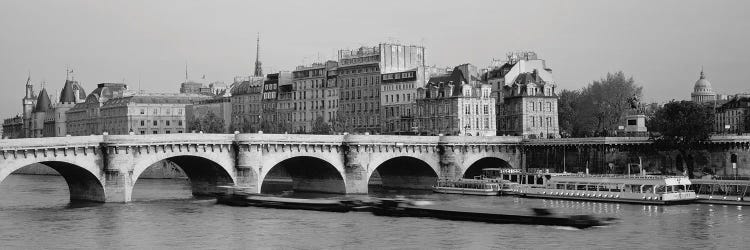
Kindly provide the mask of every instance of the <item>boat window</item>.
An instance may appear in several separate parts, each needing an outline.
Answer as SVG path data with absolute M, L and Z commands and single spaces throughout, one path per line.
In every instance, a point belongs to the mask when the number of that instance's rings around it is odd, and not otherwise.
M 542 184 L 544 183 L 544 179 L 543 177 L 539 177 L 537 178 L 536 179 L 536 184 Z
M 556 184 L 556 189 L 565 189 L 565 184 Z
M 586 190 L 587 188 L 586 189 L 587 185 L 585 184 L 578 184 L 576 188 L 576 190 Z
M 590 184 L 587 186 L 587 190 L 590 191 L 598 191 L 598 185 L 594 184 Z
M 666 189 L 665 186 L 663 186 L 659 185 L 661 186 L 656 186 L 656 193 L 661 194 L 666 193 Z
M 652 185 L 643 185 L 642 187 L 643 193 L 653 193 L 654 191 L 654 186 Z
M 565 189 L 568 190 L 574 190 L 576 189 L 575 184 L 567 184 Z

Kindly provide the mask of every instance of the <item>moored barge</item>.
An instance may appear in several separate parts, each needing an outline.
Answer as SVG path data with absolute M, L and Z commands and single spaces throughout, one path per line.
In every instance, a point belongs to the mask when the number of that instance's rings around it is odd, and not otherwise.
M 505 224 L 524 224 L 558 226 L 564 226 L 582 229 L 597 226 L 603 226 L 608 225 L 614 222 L 614 218 L 599 218 L 588 215 L 573 215 L 569 216 L 555 215 L 546 209 L 533 209 L 529 212 L 502 212 L 486 209 L 458 207 L 429 204 L 422 204 L 422 202 L 393 199 L 386 199 L 373 206 L 372 210 L 373 214 L 381 216 L 408 217 L 423 217 L 462 221 L 470 221 Z
M 704 179 L 691 179 L 692 187 L 696 192 L 697 198 L 694 203 L 697 203 L 731 205 L 750 205 L 750 180 L 738 180 Z

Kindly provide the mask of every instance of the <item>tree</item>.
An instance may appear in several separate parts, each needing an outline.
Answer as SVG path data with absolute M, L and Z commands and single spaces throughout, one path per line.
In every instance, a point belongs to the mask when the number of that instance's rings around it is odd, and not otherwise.
M 332 122 L 332 130 L 337 133 L 350 132 L 352 129 L 351 125 L 347 123 L 346 118 L 340 115 L 337 115 Z
M 225 125 L 225 121 L 209 110 L 205 115 L 200 117 L 196 117 L 188 121 L 188 130 L 195 131 L 201 131 L 205 133 L 223 133 L 227 132 L 224 130 Z
M 656 147 L 658 148 L 678 151 L 681 159 L 691 159 L 690 153 L 700 147 L 701 143 L 709 139 L 714 119 L 713 109 L 711 107 L 702 105 L 689 101 L 672 101 L 659 108 L 651 118 L 647 120 L 647 127 L 651 133 L 651 137 Z M 689 177 L 693 178 L 694 165 L 692 160 L 682 160 L 683 164 L 682 168 L 686 169 Z
M 577 124 L 577 119 L 578 113 L 576 112 L 579 100 L 581 95 L 580 91 L 574 90 L 564 90 L 560 92 L 559 97 L 558 105 L 559 105 L 558 111 L 558 115 L 561 134 L 564 137 L 569 137 L 578 134 L 575 130 L 578 128 Z
M 330 134 L 331 132 L 331 126 L 326 122 L 322 116 L 317 116 L 314 122 L 312 129 L 312 133 L 315 134 Z
M 623 123 L 623 118 L 625 113 L 630 107 L 627 99 L 635 96 L 640 98 L 642 91 L 642 87 L 636 85 L 632 77 L 626 77 L 622 71 L 614 73 L 608 73 L 605 78 L 593 82 L 579 91 L 564 90 L 559 94 L 560 99 L 558 105 L 560 124 L 562 131 L 568 133 L 574 137 L 603 136 L 608 136 L 610 131 L 614 131 L 617 127 Z
M 219 117 L 214 113 L 210 111 L 203 117 L 202 122 L 202 127 L 204 132 L 207 133 L 225 133 L 225 123 L 223 119 Z

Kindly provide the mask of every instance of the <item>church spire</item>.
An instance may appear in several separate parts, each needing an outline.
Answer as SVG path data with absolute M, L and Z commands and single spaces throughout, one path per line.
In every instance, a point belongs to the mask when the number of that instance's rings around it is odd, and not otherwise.
M 262 65 L 259 58 L 260 49 L 259 42 L 259 33 L 257 34 L 256 43 L 256 56 L 255 67 L 254 76 L 257 77 L 261 77 L 263 76 Z

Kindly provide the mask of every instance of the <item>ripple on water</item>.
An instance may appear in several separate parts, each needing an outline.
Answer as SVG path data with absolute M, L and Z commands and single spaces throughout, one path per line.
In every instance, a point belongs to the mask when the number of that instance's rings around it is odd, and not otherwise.
M 746 245 L 745 237 L 750 230 L 745 220 L 747 209 L 734 206 L 693 205 L 675 206 L 657 206 L 540 199 L 524 199 L 516 197 L 472 197 L 421 192 L 405 193 L 406 196 L 436 201 L 445 204 L 515 211 L 538 207 L 549 208 L 560 214 L 592 214 L 620 218 L 619 223 L 609 227 L 578 230 L 566 228 L 526 225 L 504 225 L 419 218 L 378 217 L 367 213 L 334 213 L 225 206 L 215 204 L 213 200 L 190 199 L 190 189 L 186 181 L 139 180 L 134 193 L 135 202 L 126 204 L 110 204 L 78 205 L 69 203 L 67 187 L 63 180 L 54 178 L 12 175 L 0 184 L 0 240 L 5 248 L 45 249 L 52 248 L 134 249 L 147 248 L 193 248 L 246 249 L 269 248 L 317 249 L 321 248 L 410 249 L 440 248 L 445 249 L 483 249 L 492 248 L 531 249 L 548 248 L 552 249 L 647 248 L 659 249 L 690 248 L 740 248 Z M 399 193 L 384 193 L 375 196 L 395 196 Z

